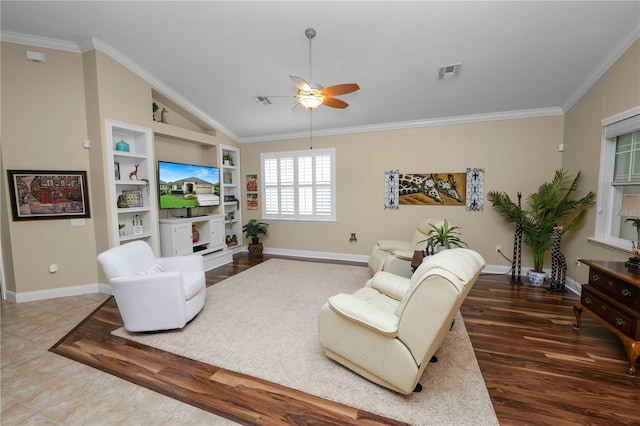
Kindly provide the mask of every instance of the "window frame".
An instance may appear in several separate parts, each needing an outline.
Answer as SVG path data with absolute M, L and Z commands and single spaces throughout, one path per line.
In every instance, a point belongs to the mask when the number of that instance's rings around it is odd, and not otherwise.
M 320 149 L 273 152 L 265 152 L 260 154 L 260 196 L 263 201 L 261 205 L 261 211 L 262 219 L 274 221 L 302 222 L 332 223 L 337 221 L 336 192 L 336 157 L 335 148 L 324 148 Z M 277 177 L 278 181 L 277 187 L 281 189 L 280 160 L 285 158 L 293 158 L 293 213 L 283 213 L 279 210 L 282 205 L 281 193 L 279 191 L 277 197 L 279 212 L 275 214 L 267 212 L 267 188 L 271 186 L 267 184 L 265 165 L 265 161 L 276 159 L 278 163 Z M 321 156 L 329 156 L 330 161 L 329 184 L 318 184 L 315 169 L 316 158 Z M 312 157 L 312 183 L 301 184 L 298 175 L 298 159 Z M 330 190 L 329 202 L 330 206 L 328 214 L 320 214 L 316 212 L 317 205 L 316 190 L 318 186 L 326 188 L 328 186 Z M 299 196 L 300 188 L 309 187 L 313 188 L 312 200 L 313 214 L 301 214 L 299 209 L 300 205 Z
M 601 147 L 597 204 L 596 223 L 594 237 L 589 239 L 590 241 L 627 252 L 631 249 L 631 240 L 620 238 L 620 214 L 622 198 L 619 194 L 620 188 L 625 185 L 614 181 L 617 136 L 640 130 L 640 126 L 633 126 L 611 134 L 607 131 L 609 126 L 615 126 L 619 123 L 640 115 L 640 105 L 602 120 L 603 129 Z M 640 186 L 640 182 L 631 184 L 635 186 Z

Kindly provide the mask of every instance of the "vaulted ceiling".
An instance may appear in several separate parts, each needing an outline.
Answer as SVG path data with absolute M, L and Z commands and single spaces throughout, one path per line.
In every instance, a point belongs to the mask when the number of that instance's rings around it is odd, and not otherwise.
M 121 2 L 103 1 L 1 1 L 2 40 L 81 51 L 93 46 L 108 52 L 199 112 L 207 121 L 239 142 L 247 142 L 309 135 L 309 112 L 301 108 L 294 109 L 295 98 L 275 96 L 297 94 L 288 75 L 300 76 L 324 86 L 356 82 L 361 90 L 339 97 L 350 105 L 345 110 L 322 106 L 313 112 L 314 135 L 407 127 L 458 120 L 558 114 L 565 112 L 640 34 L 640 1 L 449 1 L 373 1 L 278 1 L 163 1 Z M 462 63 L 457 78 L 438 79 L 439 67 Z M 312 42 L 311 71 L 306 27 L 318 31 Z M 258 96 L 268 96 L 272 104 L 262 105 L 254 99 Z

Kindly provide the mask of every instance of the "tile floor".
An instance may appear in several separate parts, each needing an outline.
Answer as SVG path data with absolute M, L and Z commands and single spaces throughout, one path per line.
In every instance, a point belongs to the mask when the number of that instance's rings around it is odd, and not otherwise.
M 50 352 L 47 350 L 103 302 L 107 295 L 93 294 L 17 304 L 2 301 L 0 305 L 1 342 L 0 347 L 1 369 L 0 379 L 1 389 L 0 422 L 3 426 L 18 425 L 230 425 L 235 423 L 188 405 Z

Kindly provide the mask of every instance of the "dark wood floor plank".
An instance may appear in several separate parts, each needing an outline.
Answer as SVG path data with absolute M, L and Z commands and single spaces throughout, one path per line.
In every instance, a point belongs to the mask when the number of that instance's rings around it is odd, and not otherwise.
M 479 279 L 463 304 L 461 310 L 477 359 L 501 425 L 640 425 L 640 380 L 626 377 L 627 355 L 618 337 L 584 314 L 580 330 L 574 330 L 573 306 L 579 299 L 572 293 L 551 293 L 542 288 L 511 284 L 507 275 L 484 275 Z M 52 351 L 243 424 L 395 425 L 400 423 L 259 379 L 232 372 L 152 348 L 110 334 L 122 324 L 115 302 L 111 299 L 53 347 Z M 234 256 L 234 262 L 207 272 L 207 285 L 214 285 L 263 261 L 244 255 Z M 324 261 L 328 263 L 353 263 Z

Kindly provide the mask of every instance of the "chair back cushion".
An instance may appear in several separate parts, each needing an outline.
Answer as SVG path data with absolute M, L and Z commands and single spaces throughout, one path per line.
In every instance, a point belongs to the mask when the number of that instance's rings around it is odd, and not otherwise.
M 114 247 L 100 254 L 97 259 L 101 266 L 108 280 L 118 277 L 134 275 L 151 270 L 154 266 L 156 259 L 152 249 L 146 242 L 140 241 L 136 241 Z
M 410 246 L 412 251 L 419 250 L 424 250 L 426 247 L 426 241 L 429 235 L 433 230 L 432 225 L 439 227 L 443 226 L 445 220 L 441 218 L 429 217 L 425 217 L 419 221 L 413 236 Z

